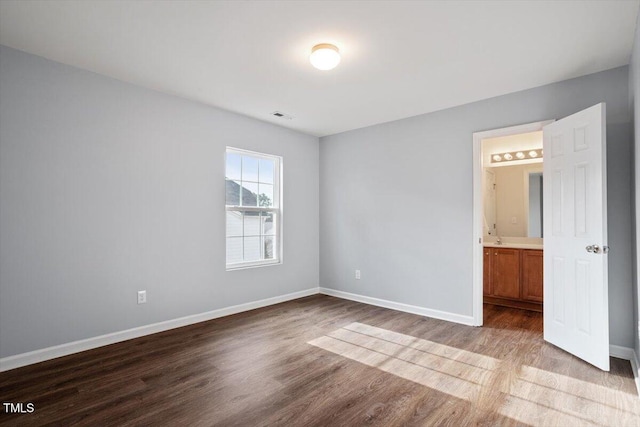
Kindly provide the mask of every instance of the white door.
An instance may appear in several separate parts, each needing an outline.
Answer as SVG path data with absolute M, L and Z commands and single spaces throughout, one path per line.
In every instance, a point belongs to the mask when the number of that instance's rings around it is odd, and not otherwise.
M 606 141 L 605 104 L 601 103 L 548 125 L 544 127 L 544 192 L 544 339 L 605 371 L 609 371 L 609 346 L 607 250 L 606 159 Z

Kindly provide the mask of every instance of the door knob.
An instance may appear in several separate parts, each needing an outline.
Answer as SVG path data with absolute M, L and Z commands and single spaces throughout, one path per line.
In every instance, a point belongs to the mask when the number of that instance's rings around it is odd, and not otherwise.
M 586 247 L 587 252 L 596 254 L 600 253 L 601 249 L 598 245 L 590 245 Z

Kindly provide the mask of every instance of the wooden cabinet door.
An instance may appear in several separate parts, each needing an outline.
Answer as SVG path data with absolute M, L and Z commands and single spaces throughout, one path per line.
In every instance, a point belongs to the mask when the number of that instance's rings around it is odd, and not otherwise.
M 492 295 L 508 298 L 520 299 L 520 279 L 521 275 L 520 266 L 520 249 L 496 248 L 491 248 L 491 253 L 493 253 L 494 260 L 492 265 L 493 271 L 491 284 L 492 286 Z
M 484 247 L 483 250 L 483 293 L 486 295 L 491 295 L 492 291 L 491 281 L 492 275 L 492 248 L 488 248 Z
M 522 285 L 522 298 L 526 300 L 539 302 L 543 302 L 543 251 L 539 250 L 522 250 L 522 268 L 523 272 L 522 277 L 523 282 Z

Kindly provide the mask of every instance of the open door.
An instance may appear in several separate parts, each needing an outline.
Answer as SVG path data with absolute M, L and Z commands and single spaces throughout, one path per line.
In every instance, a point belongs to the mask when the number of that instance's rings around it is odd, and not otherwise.
M 605 371 L 609 371 L 609 335 L 607 253 L 606 142 L 605 103 L 601 103 L 543 127 L 544 143 L 544 256 L 544 339 Z

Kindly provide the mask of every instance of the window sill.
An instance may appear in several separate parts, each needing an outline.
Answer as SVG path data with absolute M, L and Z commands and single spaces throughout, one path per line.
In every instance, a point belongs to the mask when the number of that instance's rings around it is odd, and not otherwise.
M 243 263 L 233 264 L 228 264 L 226 267 L 226 271 L 230 271 L 241 270 L 260 267 L 264 267 L 280 265 L 282 264 L 282 260 L 274 260 L 270 261 L 260 261 Z

